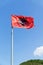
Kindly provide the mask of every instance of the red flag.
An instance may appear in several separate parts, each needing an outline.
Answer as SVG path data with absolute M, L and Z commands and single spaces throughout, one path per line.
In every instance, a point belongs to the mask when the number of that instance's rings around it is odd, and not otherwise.
M 31 17 L 21 16 L 12 15 L 12 25 L 11 23 L 12 27 L 23 28 L 27 28 L 28 29 L 33 27 L 34 25 L 34 18 Z

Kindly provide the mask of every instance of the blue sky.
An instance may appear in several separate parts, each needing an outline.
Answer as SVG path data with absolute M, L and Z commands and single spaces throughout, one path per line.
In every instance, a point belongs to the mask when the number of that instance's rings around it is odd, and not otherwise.
M 41 57 L 37 56 L 34 56 L 33 51 L 34 53 L 34 50 L 38 47 L 43 46 L 43 0 L 37 0 L 39 1 L 35 0 L 0 0 L 0 64 L 3 65 L 10 65 L 11 50 L 11 29 L 12 31 L 11 26 L 11 14 L 22 15 L 28 16 L 32 16 L 34 19 L 34 28 L 30 29 L 26 30 L 28 29 L 22 29 L 14 28 L 14 65 L 18 65 L 22 62 L 26 61 L 30 59 L 43 59 L 42 55 Z

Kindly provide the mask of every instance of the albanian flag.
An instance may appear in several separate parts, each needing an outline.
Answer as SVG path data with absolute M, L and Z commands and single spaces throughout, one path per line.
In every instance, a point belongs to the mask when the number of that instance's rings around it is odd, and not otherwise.
M 28 29 L 33 27 L 34 25 L 34 18 L 30 17 L 22 16 L 12 15 L 12 23 L 11 24 L 14 29 L 14 27 L 21 28 L 27 28 Z

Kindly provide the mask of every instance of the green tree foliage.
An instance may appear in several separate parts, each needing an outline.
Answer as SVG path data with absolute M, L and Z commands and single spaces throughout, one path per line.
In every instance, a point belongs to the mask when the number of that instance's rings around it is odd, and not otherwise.
M 43 60 L 41 60 L 37 59 L 39 60 L 30 60 L 22 63 L 19 65 L 43 65 Z

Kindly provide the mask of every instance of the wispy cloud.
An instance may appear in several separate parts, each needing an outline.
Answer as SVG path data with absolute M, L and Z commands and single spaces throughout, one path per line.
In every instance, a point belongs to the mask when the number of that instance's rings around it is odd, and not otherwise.
M 32 0 L 35 4 L 43 6 L 43 0 Z
M 34 51 L 34 56 L 43 56 L 43 46 L 39 46 L 41 47 L 37 47 Z

